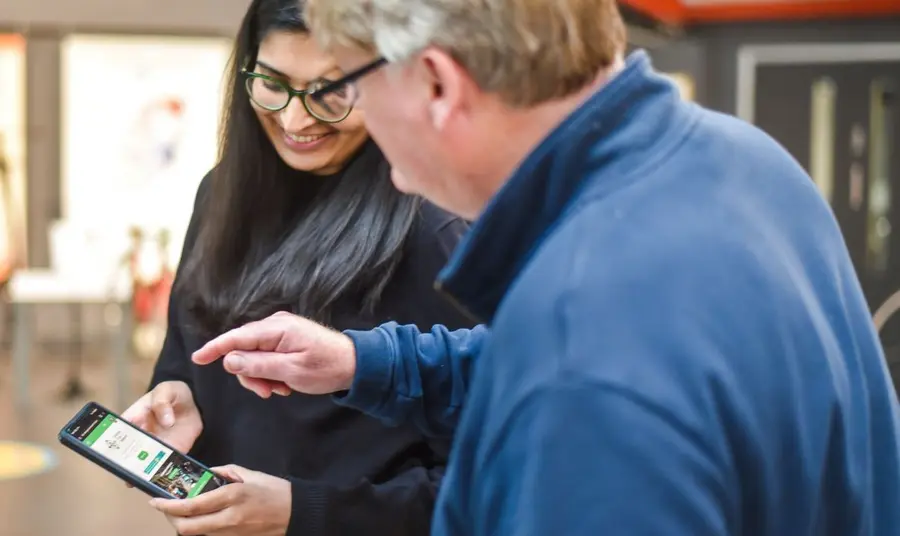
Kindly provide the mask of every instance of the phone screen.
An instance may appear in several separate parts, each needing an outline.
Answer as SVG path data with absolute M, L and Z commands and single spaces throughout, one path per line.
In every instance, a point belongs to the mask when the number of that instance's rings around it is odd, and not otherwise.
M 202 493 L 218 488 L 226 483 L 222 478 L 176 451 L 169 448 L 136 427 L 99 407 L 91 406 L 65 431 L 75 439 L 110 462 L 133 474 L 137 477 L 158 487 L 177 498 L 190 498 Z

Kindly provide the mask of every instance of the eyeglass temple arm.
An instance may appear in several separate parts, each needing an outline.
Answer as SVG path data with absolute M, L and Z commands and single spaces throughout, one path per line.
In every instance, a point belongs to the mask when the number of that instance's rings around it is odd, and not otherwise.
M 326 85 L 310 93 L 309 96 L 327 108 L 327 106 L 321 101 L 325 96 L 337 90 L 346 85 L 353 83 L 364 76 L 388 62 L 386 58 L 380 57 L 341 78 Z

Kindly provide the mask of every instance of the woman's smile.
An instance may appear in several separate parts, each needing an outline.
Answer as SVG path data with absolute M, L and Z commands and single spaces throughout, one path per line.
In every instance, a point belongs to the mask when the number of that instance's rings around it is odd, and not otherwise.
M 334 132 L 317 134 L 293 134 L 283 130 L 283 140 L 288 149 L 297 152 L 304 152 L 318 149 L 323 145 L 333 139 Z

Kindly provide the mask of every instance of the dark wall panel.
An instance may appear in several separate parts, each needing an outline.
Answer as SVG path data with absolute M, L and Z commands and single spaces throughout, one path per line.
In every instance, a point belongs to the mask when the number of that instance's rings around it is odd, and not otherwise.
M 781 23 L 734 24 L 699 27 L 691 29 L 690 35 L 703 50 L 705 72 L 704 85 L 705 105 L 727 113 L 736 113 L 736 96 L 737 54 L 741 45 L 760 44 L 821 42 L 826 43 L 900 42 L 900 18 L 876 20 L 836 21 Z

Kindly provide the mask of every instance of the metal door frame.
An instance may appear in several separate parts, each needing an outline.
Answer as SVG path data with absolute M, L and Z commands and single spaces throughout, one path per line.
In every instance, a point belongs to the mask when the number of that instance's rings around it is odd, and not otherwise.
M 740 46 L 737 53 L 736 116 L 752 124 L 755 118 L 756 78 L 757 67 L 763 65 L 837 64 L 844 63 L 855 63 L 900 62 L 900 41 L 894 42 L 851 43 L 820 43 L 748 45 Z

